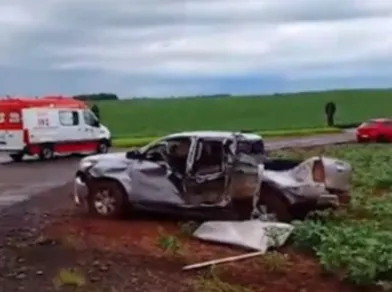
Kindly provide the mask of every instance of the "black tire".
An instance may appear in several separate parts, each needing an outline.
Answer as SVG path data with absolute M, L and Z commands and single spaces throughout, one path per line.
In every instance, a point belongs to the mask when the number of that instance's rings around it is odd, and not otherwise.
M 11 159 L 15 162 L 21 162 L 23 158 L 24 154 L 22 153 L 13 153 L 15 154 L 11 154 L 9 155 Z
M 52 145 L 42 145 L 40 148 L 39 159 L 42 160 L 50 160 L 54 158 L 54 153 Z
M 99 142 L 97 146 L 96 153 L 100 154 L 104 154 L 108 153 L 109 149 L 109 144 L 107 140 L 103 140 L 99 141 Z
M 127 203 L 126 196 L 123 189 L 120 184 L 115 181 L 109 180 L 96 180 L 90 182 L 89 185 L 90 190 L 88 200 L 88 205 L 89 213 L 94 216 L 107 219 L 118 219 L 124 216 L 126 211 Z M 105 203 L 105 199 L 107 200 Z
M 265 205 L 267 213 L 271 213 L 275 214 L 277 220 L 281 222 L 290 222 L 295 219 L 291 211 L 291 207 L 289 203 L 280 191 L 275 188 L 269 184 L 265 183 L 262 183 L 261 191 L 260 197 L 259 204 Z

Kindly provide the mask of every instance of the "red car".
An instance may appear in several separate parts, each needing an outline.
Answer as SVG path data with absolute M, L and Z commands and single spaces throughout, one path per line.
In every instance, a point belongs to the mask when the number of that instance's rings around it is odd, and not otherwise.
M 358 142 L 392 142 L 392 119 L 384 118 L 380 118 L 376 119 L 372 119 L 365 122 L 360 125 L 356 130 L 356 137 Z

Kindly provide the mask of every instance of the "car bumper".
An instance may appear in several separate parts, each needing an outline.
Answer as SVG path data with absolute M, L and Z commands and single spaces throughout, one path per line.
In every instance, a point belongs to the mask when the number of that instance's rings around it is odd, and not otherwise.
M 327 192 L 319 194 L 315 194 L 311 197 L 292 193 L 285 197 L 288 198 L 292 205 L 308 205 L 315 209 L 319 208 L 330 207 L 338 207 L 346 204 L 349 200 L 348 196 L 345 196 Z
M 371 136 L 366 134 L 362 134 L 356 133 L 356 140 L 360 142 L 362 142 L 374 140 L 375 139 Z
M 319 207 L 330 206 L 337 207 L 340 205 L 340 201 L 338 196 L 333 194 L 323 194 L 317 199 L 316 206 Z
M 88 193 L 88 188 L 87 186 L 78 175 L 74 178 L 73 197 L 74 203 L 78 206 L 85 206 L 86 204 Z

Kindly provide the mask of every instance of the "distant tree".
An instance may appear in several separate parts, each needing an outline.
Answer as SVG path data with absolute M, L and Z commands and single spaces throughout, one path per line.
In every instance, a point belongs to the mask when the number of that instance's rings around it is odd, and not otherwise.
M 93 101 L 112 100 L 117 100 L 119 99 L 117 95 L 113 93 L 100 93 L 96 94 L 83 94 L 74 96 L 74 99 L 76 99 L 84 101 Z
M 95 115 L 99 120 L 100 118 L 100 112 L 99 108 L 95 103 L 91 108 L 91 110 Z
M 327 125 L 330 127 L 334 126 L 334 116 L 336 112 L 336 106 L 334 102 L 330 101 L 325 104 L 324 112 L 325 111 Z

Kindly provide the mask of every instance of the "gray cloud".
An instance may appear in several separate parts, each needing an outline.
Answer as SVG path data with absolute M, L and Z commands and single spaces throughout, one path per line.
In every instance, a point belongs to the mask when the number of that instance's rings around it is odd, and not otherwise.
M 316 72 L 338 72 L 339 68 L 348 74 L 355 74 L 355 64 L 361 62 L 368 65 L 381 60 L 386 72 L 391 63 L 384 61 L 392 58 L 392 42 L 385 37 L 392 34 L 392 3 L 382 0 L 368 2 L 356 0 L 277 0 L 273 1 L 261 0 L 118 0 L 114 1 L 104 0 L 3 0 L 0 5 L 0 66 L 24 78 L 27 73 L 36 74 L 37 82 L 33 87 L 52 88 L 54 84 L 61 85 L 61 75 L 76 89 L 89 88 L 95 84 L 111 87 L 126 87 L 125 82 L 116 81 L 140 76 L 142 80 L 129 85 L 129 89 L 140 93 L 155 86 L 155 92 L 180 91 L 180 86 L 174 82 L 169 84 L 158 82 L 159 78 L 170 76 L 186 77 L 190 80 L 204 76 L 211 78 L 224 78 L 228 76 L 271 73 L 291 78 L 295 72 L 304 77 L 314 75 L 314 68 L 321 68 Z M 193 90 L 199 88 L 191 82 L 189 86 L 183 85 L 181 90 Z M 15 81 L 11 78 L 5 87 Z

